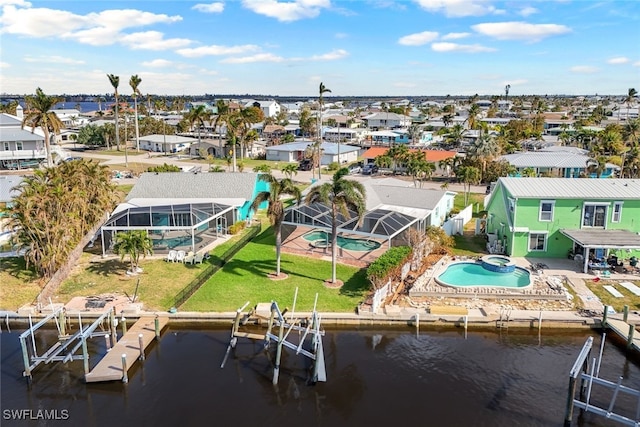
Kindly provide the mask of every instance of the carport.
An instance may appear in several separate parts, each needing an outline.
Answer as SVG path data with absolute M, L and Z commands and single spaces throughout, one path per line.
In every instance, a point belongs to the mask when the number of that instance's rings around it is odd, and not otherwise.
M 603 249 L 626 250 L 640 249 L 640 235 L 629 230 L 585 229 L 561 229 L 560 232 L 571 240 L 576 244 L 584 248 L 583 272 L 588 273 L 589 252 L 592 249 Z

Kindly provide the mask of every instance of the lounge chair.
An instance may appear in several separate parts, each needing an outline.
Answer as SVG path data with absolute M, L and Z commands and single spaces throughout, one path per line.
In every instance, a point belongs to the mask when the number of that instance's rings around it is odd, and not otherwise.
M 193 264 L 195 258 L 195 254 L 191 251 L 184 257 L 183 262 L 183 263 L 188 264 Z
M 186 252 L 182 250 L 179 250 L 177 253 L 175 260 L 175 262 L 183 262 L 186 255 Z
M 166 261 L 169 262 L 175 262 L 177 255 L 177 251 L 173 250 L 170 250 L 168 254 L 167 253 Z
M 204 253 L 196 253 L 194 257 L 193 264 L 202 264 L 204 257 Z

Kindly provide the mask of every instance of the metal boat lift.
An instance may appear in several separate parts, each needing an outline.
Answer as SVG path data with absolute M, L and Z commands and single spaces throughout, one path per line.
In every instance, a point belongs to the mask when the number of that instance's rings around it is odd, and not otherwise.
M 587 339 L 570 372 L 570 378 L 568 398 L 564 425 L 568 427 L 572 422 L 574 406 L 586 412 L 590 412 L 627 426 L 640 427 L 640 391 L 622 385 L 623 376 L 619 377 L 617 382 L 612 382 L 599 377 L 599 373 L 606 336 L 603 334 L 598 359 L 594 358 L 589 366 L 589 358 L 593 343 L 593 336 Z M 637 397 L 637 404 L 635 414 L 635 419 L 614 412 L 617 397 L 620 392 Z M 614 391 L 608 408 L 601 408 L 590 403 L 592 388 L 595 384 Z M 575 397 L 579 377 L 580 381 L 580 390 L 578 398 Z
M 316 308 L 318 296 L 316 293 L 313 311 L 310 319 L 294 318 L 295 306 L 298 290 L 296 289 L 293 306 L 293 310 L 288 321 L 284 318 L 288 310 L 281 311 L 277 303 L 272 301 L 269 307 L 270 315 L 268 319 L 267 331 L 263 334 L 241 331 L 240 326 L 245 325 L 251 320 L 267 320 L 258 313 L 257 307 L 242 315 L 243 310 L 248 306 L 249 302 L 237 310 L 231 333 L 231 338 L 221 366 L 223 368 L 232 349 L 236 348 L 238 338 L 247 338 L 255 340 L 263 340 L 265 350 L 269 350 L 272 340 L 276 345 L 276 351 L 273 375 L 273 385 L 278 383 L 282 350 L 283 346 L 295 351 L 295 354 L 301 354 L 313 361 L 312 382 L 326 382 L 326 371 L 322 339 L 325 333 L 321 328 L 321 320 Z M 302 333 L 297 344 L 287 340 L 292 330 Z M 304 348 L 308 336 L 310 340 L 309 350 Z M 277 335 L 272 329 L 277 328 Z

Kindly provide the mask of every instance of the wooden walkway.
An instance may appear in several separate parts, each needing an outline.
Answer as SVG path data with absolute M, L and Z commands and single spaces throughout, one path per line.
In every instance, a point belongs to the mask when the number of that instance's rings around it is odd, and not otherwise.
M 628 341 L 629 333 L 631 325 L 621 320 L 607 318 L 606 322 L 606 326 L 608 327 L 618 335 L 624 339 Z M 628 347 L 640 352 L 640 334 L 637 329 L 634 329 L 633 340 Z
M 85 377 L 86 383 L 122 380 L 123 376 L 122 355 L 126 353 L 126 367 L 127 371 L 131 368 L 138 359 L 140 355 L 139 338 L 139 334 L 143 334 L 143 347 L 146 349 L 149 344 L 155 339 L 155 317 L 148 317 L 141 317 L 98 363 Z M 168 322 L 168 317 L 164 316 L 159 316 L 159 329 L 161 332 Z

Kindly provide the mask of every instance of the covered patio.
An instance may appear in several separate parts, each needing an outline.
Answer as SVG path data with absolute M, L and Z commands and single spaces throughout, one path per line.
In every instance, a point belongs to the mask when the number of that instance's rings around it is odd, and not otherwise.
M 582 248 L 582 251 L 578 251 L 576 256 L 582 256 L 583 269 L 583 273 L 587 273 L 590 268 L 590 259 L 591 251 L 602 250 L 608 252 L 611 250 L 624 251 L 640 250 L 640 235 L 629 230 L 585 229 L 561 229 L 560 232 L 574 242 L 574 247 Z
M 114 235 L 118 232 L 137 230 L 145 230 L 152 239 L 154 252 L 165 253 L 173 249 L 183 249 L 196 252 L 226 233 L 229 225 L 233 224 L 236 213 L 233 206 L 210 202 L 197 202 L 189 203 L 184 200 L 174 204 L 167 204 L 167 200 L 157 200 L 157 205 L 150 201 L 144 206 L 127 203 L 120 205 L 113 213 L 101 229 L 102 248 L 103 256 L 113 249 Z

